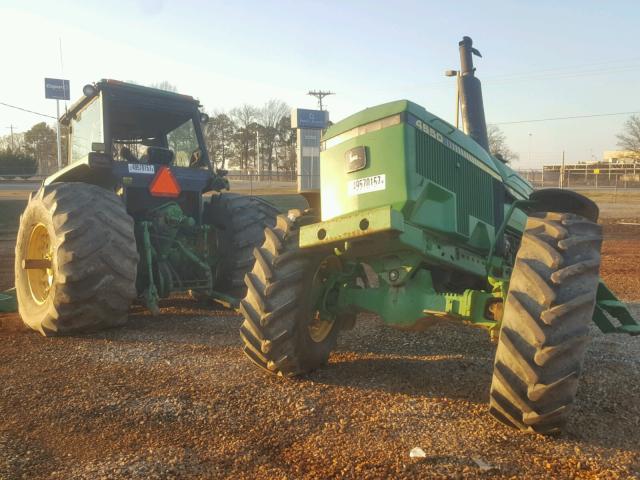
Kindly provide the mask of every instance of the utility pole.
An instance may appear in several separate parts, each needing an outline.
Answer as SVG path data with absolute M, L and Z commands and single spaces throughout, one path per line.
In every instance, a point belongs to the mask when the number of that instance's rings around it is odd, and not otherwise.
M 58 170 L 62 170 L 62 164 L 61 143 L 60 120 L 60 113 L 59 104 L 60 102 L 57 98 L 56 103 L 56 113 L 57 111 L 56 120 L 56 126 L 57 148 L 57 162 Z
M 261 174 L 262 172 L 262 168 L 260 156 L 260 149 L 259 132 L 260 131 L 256 130 L 256 165 L 258 169 L 258 173 Z
M 334 92 L 318 90 L 313 90 L 308 92 L 308 96 L 309 95 L 316 97 L 318 101 L 320 111 L 324 110 L 323 109 L 323 98 L 329 95 L 334 95 L 335 93 Z
M 565 152 L 563 149 L 562 156 L 562 163 L 560 173 L 560 188 L 563 189 L 564 187 L 564 183 L 565 163 Z
M 8 128 L 10 129 L 11 135 L 11 150 L 13 151 L 15 150 L 14 145 L 14 126 L 11 124 Z
M 56 125 L 57 147 L 57 161 L 58 171 L 62 169 L 61 139 L 60 118 L 59 99 L 57 99 L 56 102 L 57 113 L 56 117 Z M 61 76 L 64 76 L 64 71 L 62 51 L 62 44 L 61 37 L 59 37 L 59 51 L 61 72 Z M 65 98 L 67 96 L 65 91 Z

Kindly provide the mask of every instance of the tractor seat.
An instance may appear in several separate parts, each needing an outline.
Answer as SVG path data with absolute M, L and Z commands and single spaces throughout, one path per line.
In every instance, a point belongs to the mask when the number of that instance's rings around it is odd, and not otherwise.
M 174 152 L 169 148 L 153 146 L 149 146 L 145 155 L 146 159 L 146 163 L 150 164 L 171 165 L 174 159 Z

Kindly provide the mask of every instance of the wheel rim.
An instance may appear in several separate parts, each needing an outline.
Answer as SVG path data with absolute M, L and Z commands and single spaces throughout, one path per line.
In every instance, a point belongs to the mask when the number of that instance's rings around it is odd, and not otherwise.
M 48 297 L 54 280 L 54 276 L 52 267 L 53 247 L 46 225 L 38 224 L 32 230 L 30 235 L 26 252 L 26 258 L 23 260 L 22 265 L 27 271 L 27 278 L 31 295 L 34 301 L 38 304 L 44 304 Z
M 311 291 L 312 305 L 316 306 L 323 300 L 322 297 L 326 290 L 325 285 L 331 274 L 341 270 L 340 260 L 334 256 L 329 256 L 322 261 L 314 275 L 311 287 Z M 319 310 L 314 310 L 311 315 L 311 319 L 307 327 L 311 339 L 316 343 L 320 343 L 326 339 L 333 330 L 336 320 L 334 316 L 323 316 Z

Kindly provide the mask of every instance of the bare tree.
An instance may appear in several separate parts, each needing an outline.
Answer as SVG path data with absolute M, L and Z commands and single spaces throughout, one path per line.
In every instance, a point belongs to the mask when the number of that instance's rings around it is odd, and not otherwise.
M 236 127 L 231 118 L 223 112 L 212 115 L 205 129 L 205 136 L 207 145 L 211 158 L 220 169 L 225 169 L 227 163 L 234 154 L 234 136 L 236 132 Z
M 265 153 L 269 172 L 273 171 L 273 152 L 279 132 L 279 127 L 282 120 L 288 114 L 290 109 L 286 103 L 280 100 L 272 99 L 265 103 L 259 114 L 259 121 L 263 128 L 261 132 L 261 148 Z
M 242 107 L 235 108 L 229 112 L 230 116 L 236 124 L 237 130 L 236 137 L 240 152 L 239 165 L 241 169 L 245 169 L 249 167 L 250 153 L 255 142 L 255 130 L 254 126 L 259 113 L 258 109 L 245 103 Z
M 157 82 L 150 85 L 150 87 L 158 89 L 176 93 L 178 91 L 177 87 L 166 80 L 162 80 L 164 81 Z
M 636 115 L 632 115 L 625 123 L 623 127 L 623 132 L 617 135 L 618 142 L 618 146 L 625 150 L 632 152 L 640 157 L 640 117 Z
M 25 145 L 24 136 L 24 132 L 15 132 L 12 134 L 8 134 L 4 136 L 0 137 L 0 150 L 11 150 L 16 152 L 24 150 Z
M 291 172 L 295 171 L 296 167 L 296 147 L 297 139 L 296 130 L 291 127 L 291 119 L 290 115 L 283 116 L 278 125 L 277 141 L 279 157 L 277 160 L 277 165 L 281 165 L 286 171 Z
M 488 136 L 489 148 L 491 155 L 492 155 L 505 163 L 509 163 L 518 160 L 519 156 L 509 148 L 506 142 L 506 136 L 497 125 L 490 125 L 488 128 Z

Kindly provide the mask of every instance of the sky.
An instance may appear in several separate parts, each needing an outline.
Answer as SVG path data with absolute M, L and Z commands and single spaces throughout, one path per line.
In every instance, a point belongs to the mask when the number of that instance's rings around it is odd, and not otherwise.
M 444 77 L 444 70 L 459 67 L 458 42 L 464 35 L 470 36 L 484 57 L 475 59 L 478 77 L 482 80 L 487 122 L 500 125 L 512 150 L 520 155 L 515 168 L 533 168 L 560 161 L 564 150 L 568 163 L 600 159 L 604 150 L 617 150 L 617 136 L 629 115 L 622 115 L 527 123 L 509 123 L 548 118 L 640 111 L 640 52 L 636 38 L 640 17 L 640 1 L 456 1 L 259 1 L 90 0 L 53 2 L 0 0 L 0 37 L 3 69 L 0 78 L 0 101 L 55 116 L 55 101 L 44 99 L 44 77 L 70 79 L 72 100 L 79 97 L 84 85 L 103 78 L 130 80 L 147 85 L 167 80 L 182 92 L 198 98 L 208 112 L 225 111 L 245 103 L 260 106 L 273 97 L 284 100 L 292 107 L 315 108 L 315 99 L 305 94 L 312 88 L 336 92 L 325 100 L 333 122 L 365 108 L 396 99 L 408 98 L 453 124 L 455 112 L 455 79 Z M 8 134 L 11 124 L 19 132 L 42 120 L 54 121 L 0 105 L 0 135 Z

